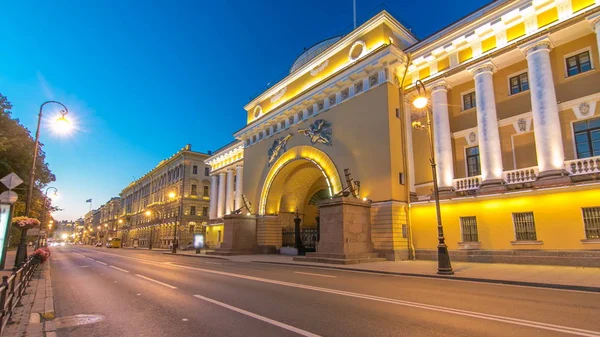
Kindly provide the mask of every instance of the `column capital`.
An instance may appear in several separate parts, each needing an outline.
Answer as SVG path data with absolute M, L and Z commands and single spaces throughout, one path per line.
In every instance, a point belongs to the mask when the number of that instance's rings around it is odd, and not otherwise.
M 439 91 L 446 91 L 446 92 L 451 89 L 451 87 L 449 83 L 444 79 L 440 79 L 426 85 L 426 88 L 432 93 Z
M 219 172 L 219 176 L 225 176 L 226 174 L 226 172 L 222 171 L 223 172 Z
M 598 12 L 586 18 L 590 24 L 593 30 L 597 33 L 598 30 L 600 30 L 600 12 Z
M 481 62 L 471 66 L 466 69 L 468 71 L 475 77 L 481 74 L 486 73 L 494 73 L 497 68 L 493 63 L 491 60 L 485 60 Z
M 539 38 L 522 45 L 518 48 L 527 56 L 538 51 L 545 51 L 549 52 L 553 46 L 553 45 L 549 37 L 546 35 Z

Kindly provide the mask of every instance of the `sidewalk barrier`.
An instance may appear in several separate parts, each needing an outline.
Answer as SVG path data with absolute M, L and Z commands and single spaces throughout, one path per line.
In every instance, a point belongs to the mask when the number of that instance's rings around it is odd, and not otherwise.
M 31 263 L 32 259 L 28 259 L 19 269 L 13 272 L 11 276 L 3 276 L 0 286 L 0 309 L 1 307 L 0 316 L 1 321 L 0 328 L 0 337 L 4 331 L 7 324 L 11 324 L 12 322 L 11 318 L 15 307 L 24 306 L 21 302 L 22 297 L 26 294 L 26 290 L 39 263 Z

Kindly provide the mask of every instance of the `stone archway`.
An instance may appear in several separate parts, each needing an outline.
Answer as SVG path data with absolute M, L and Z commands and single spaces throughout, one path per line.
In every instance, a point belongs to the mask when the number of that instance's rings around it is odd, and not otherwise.
M 293 213 L 297 209 L 304 209 L 308 204 L 309 199 L 317 192 L 324 189 L 328 191 L 330 197 L 342 191 L 342 184 L 336 166 L 328 155 L 322 151 L 312 146 L 297 146 L 285 152 L 271 167 L 264 180 L 259 202 L 259 214 L 264 215 L 286 213 Z

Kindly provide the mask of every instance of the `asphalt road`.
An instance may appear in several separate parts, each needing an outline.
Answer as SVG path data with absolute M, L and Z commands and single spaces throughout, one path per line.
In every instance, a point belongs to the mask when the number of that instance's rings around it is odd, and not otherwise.
M 50 264 L 55 300 L 59 336 L 87 337 L 98 336 L 307 336 L 535 336 L 600 336 L 600 294 L 594 293 L 410 277 L 383 275 L 292 266 L 283 266 L 165 255 L 158 252 L 67 246 L 54 248 Z M 79 325 L 69 318 L 76 315 L 97 315 L 102 319 L 95 323 Z

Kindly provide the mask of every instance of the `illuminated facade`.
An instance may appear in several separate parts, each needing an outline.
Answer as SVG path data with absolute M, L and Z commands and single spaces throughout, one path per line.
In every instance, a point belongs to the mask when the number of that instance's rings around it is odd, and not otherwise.
M 420 79 L 426 86 L 433 115 L 434 145 L 446 241 L 454 260 L 591 265 L 600 260 L 600 185 L 596 185 L 600 163 L 600 73 L 597 69 L 600 40 L 600 4 L 593 0 L 519 0 L 496 1 L 424 40 L 420 41 L 384 10 L 345 36 L 322 41 L 302 54 L 293 65 L 289 75 L 247 104 L 247 125 L 233 135 L 238 140 L 215 153 L 207 162 L 212 168 L 212 186 L 211 221 L 216 224 L 241 205 L 237 200 L 245 195 L 256 217 L 256 239 L 258 247 L 282 247 L 282 229 L 293 227 L 293 220 L 297 215 L 305 228 L 315 227 L 319 202 L 337 194 L 346 186 L 345 169 L 359 182 L 358 197 L 370 201 L 370 233 L 374 251 L 387 259 L 435 258 L 437 236 L 427 133 L 411 129 L 412 121 L 423 121 L 423 112 L 411 107 L 416 94 L 414 83 Z
M 120 215 L 117 221 L 117 236 L 122 238 L 123 245 L 131 247 L 169 248 L 173 241 L 176 233 L 181 248 L 192 242 L 194 233 L 203 233 L 203 228 L 208 221 L 210 181 L 209 176 L 209 168 L 204 162 L 210 155 L 193 151 L 190 144 L 167 159 L 162 161 L 152 170 L 123 189 L 121 193 Z

